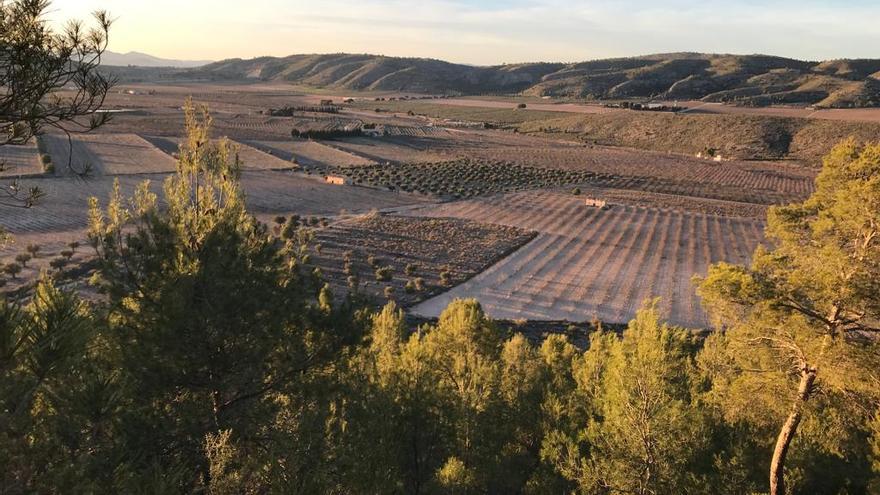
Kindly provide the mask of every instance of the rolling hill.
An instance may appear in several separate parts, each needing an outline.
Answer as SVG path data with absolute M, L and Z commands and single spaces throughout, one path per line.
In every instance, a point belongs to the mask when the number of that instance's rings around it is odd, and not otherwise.
M 118 53 L 110 51 L 106 51 L 103 55 L 103 64 L 109 66 L 117 66 L 124 67 L 128 66 L 143 67 L 153 67 L 157 68 L 161 67 L 174 68 L 193 68 L 205 65 L 213 61 L 177 60 L 160 58 L 147 54 L 133 51 L 125 53 Z
M 638 99 L 699 100 L 757 106 L 776 104 L 798 104 L 828 107 L 857 107 L 880 106 L 880 60 L 838 60 L 812 62 L 762 55 L 731 55 L 688 53 L 673 53 L 572 63 L 532 63 L 479 67 L 430 59 L 351 54 L 297 55 L 280 58 L 229 59 L 174 74 L 202 80 L 250 80 L 283 81 L 305 86 L 352 91 L 398 91 L 416 93 L 473 94 L 513 94 L 594 99 Z
M 331 55 L 295 55 L 282 58 L 264 57 L 247 60 L 235 59 L 210 64 L 194 71 L 196 75 L 232 79 L 255 79 L 281 81 L 323 88 L 335 88 L 351 90 L 402 91 L 421 93 L 455 93 L 518 92 L 529 88 L 544 75 L 562 69 L 564 64 L 542 63 L 487 67 L 479 67 L 452 63 L 431 59 L 389 57 L 370 55 L 335 54 Z

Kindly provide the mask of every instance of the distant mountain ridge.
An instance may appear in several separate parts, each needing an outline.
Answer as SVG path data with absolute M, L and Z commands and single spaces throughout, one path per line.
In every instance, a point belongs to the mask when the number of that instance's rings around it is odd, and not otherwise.
M 577 63 L 529 63 L 480 67 L 429 59 L 350 54 L 294 55 L 286 57 L 262 57 L 248 60 L 232 59 L 213 63 L 191 70 L 189 76 L 212 79 L 282 81 L 308 86 L 346 90 L 399 91 L 417 93 L 458 93 L 462 94 L 521 93 L 526 95 L 608 99 L 646 98 L 724 102 L 761 106 L 773 104 L 809 104 L 827 107 L 853 107 L 880 106 L 880 59 L 838 60 L 811 62 L 764 55 L 738 55 L 687 53 L 674 53 L 625 58 L 604 59 Z
M 103 54 L 102 60 L 102 64 L 108 66 L 124 66 L 148 67 L 193 68 L 203 66 L 211 63 L 214 61 L 197 61 L 183 60 L 165 59 L 147 54 L 133 51 L 124 54 L 108 51 Z

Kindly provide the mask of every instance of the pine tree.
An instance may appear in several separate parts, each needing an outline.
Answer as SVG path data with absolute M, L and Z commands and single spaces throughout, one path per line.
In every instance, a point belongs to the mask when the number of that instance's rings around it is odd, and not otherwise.
M 211 491 L 213 470 L 206 452 L 206 439 L 226 438 L 251 476 L 265 476 L 271 467 L 283 470 L 311 460 L 300 457 L 315 454 L 291 451 L 285 456 L 264 457 L 275 440 L 281 445 L 297 435 L 311 435 L 316 424 L 305 421 L 290 423 L 288 413 L 305 405 L 304 391 L 312 378 L 307 372 L 329 366 L 343 345 L 354 342 L 357 326 L 347 306 L 332 307 L 330 293 L 321 289 L 324 283 L 302 268 L 303 247 L 291 242 L 285 244 L 269 235 L 266 228 L 247 213 L 239 182 L 240 166 L 235 148 L 227 140 L 213 141 L 210 136 L 211 120 L 205 108 L 186 103 L 187 138 L 181 147 L 177 173 L 164 181 L 164 208 L 146 182 L 139 187 L 130 203 L 123 200 L 118 184 L 105 212 L 92 198 L 90 238 L 99 256 L 102 288 L 109 296 L 110 319 L 120 352 L 120 366 L 133 398 L 131 437 L 125 439 L 139 464 L 132 469 L 142 474 L 156 466 L 164 473 L 183 471 L 182 490 L 202 486 Z
M 880 145 L 860 146 L 851 140 L 838 145 L 826 158 L 814 194 L 803 203 L 771 208 L 766 231 L 771 246 L 757 248 L 750 268 L 721 263 L 712 267 L 700 286 L 700 294 L 721 331 L 707 341 L 708 364 L 717 368 L 715 388 L 730 417 L 748 417 L 760 412 L 776 421 L 777 435 L 770 462 L 770 494 L 790 493 L 785 484 L 786 462 L 804 420 L 810 428 L 826 433 L 823 442 L 830 450 L 840 452 L 853 464 L 865 456 L 845 447 L 851 432 L 862 429 L 880 397 L 880 379 L 876 337 L 880 312 Z M 842 421 L 860 427 L 833 428 Z
M 561 430 L 548 434 L 543 451 L 544 458 L 554 464 L 562 475 L 575 482 L 583 493 L 698 493 L 706 489 L 704 474 L 697 466 L 709 451 L 708 426 L 693 396 L 698 378 L 693 362 L 696 353 L 695 338 L 685 330 L 670 327 L 659 322 L 656 306 L 642 308 L 622 335 L 600 332 L 592 335 L 589 348 L 575 364 L 574 375 L 577 381 L 578 394 L 586 405 L 582 411 L 572 411 L 582 422 L 574 433 Z

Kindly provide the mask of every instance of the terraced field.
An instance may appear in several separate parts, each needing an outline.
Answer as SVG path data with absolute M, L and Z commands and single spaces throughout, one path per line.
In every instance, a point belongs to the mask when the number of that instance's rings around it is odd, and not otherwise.
M 72 152 L 73 158 L 70 162 L 74 170 L 81 171 L 86 167 L 90 167 L 90 172 L 95 175 L 114 175 L 170 172 L 176 170 L 176 163 L 171 157 L 163 153 L 149 142 L 135 134 L 82 134 L 73 136 L 72 145 L 65 136 L 49 134 L 42 137 L 47 151 L 55 165 L 55 175 L 66 176 L 72 173 L 68 165 Z
M 256 147 L 242 142 L 232 142 L 239 150 L 239 157 L 241 161 L 243 170 L 287 170 L 297 167 L 282 153 L 276 153 L 271 147 L 260 146 Z M 167 155 L 174 156 L 178 151 L 180 140 L 176 138 L 172 138 L 152 136 L 148 136 L 144 138 Z
M 533 146 L 473 147 L 459 152 L 467 156 L 482 159 L 507 161 L 539 167 L 586 171 L 623 177 L 642 177 L 665 181 L 699 184 L 704 188 L 747 190 L 754 196 L 764 193 L 770 198 L 783 198 L 800 199 L 812 193 L 816 170 L 793 164 L 789 165 L 776 163 L 737 161 L 716 162 L 675 155 L 599 147 L 565 145 L 537 147 Z
M 35 142 L 32 141 L 25 145 L 8 146 L 0 146 L 0 177 L 11 177 L 23 175 L 38 174 L 42 173 L 42 167 L 39 162 L 39 156 L 37 147 Z
M 444 161 L 448 156 L 428 150 L 413 146 L 407 146 L 399 141 L 395 142 L 390 138 L 348 138 L 332 142 L 333 147 L 353 153 L 376 162 L 383 162 L 402 163 L 407 162 L 414 163 L 437 162 Z
M 305 140 L 289 140 L 282 141 L 245 141 L 244 143 L 260 150 L 278 157 L 289 162 L 295 158 L 298 164 L 306 166 L 348 166 L 371 165 L 376 163 L 372 160 L 358 155 L 321 142 Z
M 606 210 L 585 206 L 580 197 L 550 192 L 524 192 L 446 204 L 414 211 L 417 215 L 460 218 L 512 226 L 538 231 L 538 237 L 516 252 L 469 281 L 446 293 L 415 306 L 414 313 L 434 317 L 455 297 L 476 297 L 495 318 L 582 321 L 595 318 L 614 323 L 627 322 L 646 298 L 661 297 L 661 309 L 672 323 L 689 327 L 704 327 L 707 323 L 691 281 L 694 275 L 704 274 L 709 264 L 720 261 L 747 263 L 751 254 L 762 238 L 762 222 L 752 218 L 740 218 L 617 204 Z
M 313 215 L 336 215 L 342 212 L 365 212 L 375 209 L 391 208 L 421 203 L 426 200 L 413 195 L 393 193 L 364 188 L 327 185 L 319 180 L 287 172 L 256 170 L 244 170 L 241 178 L 249 209 L 258 214 L 293 213 Z M 118 179 L 124 194 L 131 195 L 135 187 L 144 180 L 150 180 L 154 192 L 159 193 L 166 174 L 139 175 L 129 174 L 115 177 L 97 176 L 85 180 L 75 177 L 64 177 L 22 180 L 22 187 L 38 186 L 48 194 L 32 210 L 0 205 L 0 223 L 13 234 L 46 233 L 84 229 L 87 224 L 87 199 L 93 195 L 105 203 L 111 191 L 114 179 Z
M 344 294 L 348 289 L 348 276 L 358 277 L 361 293 L 374 297 L 379 304 L 385 303 L 384 289 L 389 286 L 393 291 L 393 299 L 405 307 L 446 290 L 440 274 L 446 272 L 446 284 L 453 285 L 460 283 L 487 268 L 504 256 L 531 240 L 534 234 L 514 227 L 479 223 L 461 219 L 424 218 L 371 214 L 343 220 L 317 232 L 314 246 L 321 245 L 320 252 L 314 253 L 313 260 L 320 267 L 333 289 L 334 294 Z M 387 267 L 391 269 L 388 280 L 377 281 L 375 275 L 376 267 Z M 411 273 L 407 273 L 406 266 L 411 266 Z

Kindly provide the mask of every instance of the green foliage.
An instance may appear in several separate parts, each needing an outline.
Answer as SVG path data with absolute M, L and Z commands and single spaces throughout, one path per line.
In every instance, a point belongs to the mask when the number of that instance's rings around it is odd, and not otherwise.
M 528 493 L 638 494 L 701 493 L 737 494 L 767 492 L 766 465 L 782 421 L 796 409 L 801 416 L 785 466 L 789 493 L 870 493 L 880 487 L 880 429 L 875 340 L 858 338 L 871 334 L 876 320 L 877 251 L 871 228 L 877 224 L 877 149 L 846 145 L 831 155 L 811 201 L 773 209 L 768 226 L 772 241 L 749 268 L 715 265 L 699 288 L 721 329 L 706 338 L 661 323 L 655 304 L 644 306 L 622 334 L 604 331 L 596 321 L 587 350 L 574 347 L 564 332 L 543 337 L 540 345 L 493 322 L 475 300 L 454 300 L 435 323 L 414 328 L 393 301 L 375 313 L 357 306 L 357 274 L 348 278 L 353 294 L 334 294 L 308 259 L 313 230 L 300 227 L 299 218 L 279 219 L 281 238 L 247 213 L 233 146 L 210 139 L 207 111 L 186 105 L 188 139 L 181 150 L 178 173 L 165 181 L 161 200 L 145 183 L 127 200 L 117 186 L 105 209 L 91 200 L 90 240 L 97 253 L 98 270 L 93 280 L 103 299 L 91 305 L 42 278 L 24 304 L 0 298 L 0 485 L 5 493 Z M 799 407 L 792 406 L 805 373 L 816 378 Z M 423 281 L 410 272 L 407 288 L 418 291 Z M 451 272 L 444 268 L 440 283 L 451 284 Z M 64 257 L 51 261 L 59 270 L 68 261 Z
M 814 195 L 802 203 L 772 208 L 768 214 L 767 234 L 772 247 L 757 249 L 751 267 L 717 264 L 700 283 L 700 294 L 719 327 L 726 330 L 708 338 L 702 362 L 714 387 L 709 398 L 719 404 L 730 421 L 747 421 L 765 432 L 764 443 L 772 446 L 773 430 L 779 431 L 771 467 L 771 481 L 784 493 L 783 466 L 790 475 L 795 491 L 841 481 L 805 477 L 819 463 L 829 463 L 841 469 L 844 464 L 864 466 L 867 462 L 862 438 L 880 399 L 880 365 L 876 338 L 866 336 L 880 332 L 880 191 L 880 145 L 859 146 L 851 140 L 836 147 L 826 158 Z M 863 490 L 865 481 L 851 474 L 846 476 L 854 485 L 854 490 Z M 790 448 L 793 463 L 784 462 Z
M 242 471 L 253 470 L 258 463 L 264 466 L 260 475 L 288 476 L 301 466 L 280 454 L 258 457 L 255 452 L 298 441 L 305 425 L 287 419 L 299 407 L 313 408 L 305 397 L 312 378 L 307 372 L 327 367 L 341 347 L 354 340 L 356 326 L 345 305 L 337 307 L 328 289 L 310 272 L 301 269 L 306 247 L 293 240 L 282 243 L 267 235 L 266 228 L 247 213 L 238 180 L 239 170 L 238 154 L 228 141 L 213 142 L 209 135 L 211 120 L 205 109 L 186 104 L 187 141 L 181 146 L 178 173 L 164 182 L 164 208 L 146 184 L 139 187 L 131 201 L 124 201 L 117 187 L 105 212 L 92 200 L 90 239 L 100 255 L 102 290 L 110 297 L 110 320 L 120 348 L 119 364 L 133 395 L 130 412 L 137 417 L 138 433 L 125 441 L 140 454 L 131 468 L 140 473 L 152 466 L 164 472 L 182 470 L 190 474 L 180 488 L 203 486 L 212 491 L 224 482 L 213 482 L 214 471 L 240 462 Z M 226 458 L 240 451 L 241 457 L 234 461 Z
M 97 112 L 116 80 L 98 69 L 107 46 L 108 34 L 112 21 L 105 11 L 96 11 L 92 27 L 78 21 L 66 22 L 62 30 L 54 30 L 48 18 L 49 0 L 12 0 L 0 3 L 0 44 L 4 51 L 0 64 L 0 146 L 25 144 L 49 127 L 66 133 L 90 131 L 99 127 L 108 121 L 110 114 Z M 25 187 L 16 180 L 0 182 L 5 204 L 31 208 L 46 194 L 38 187 Z M 51 160 L 41 148 L 40 162 L 47 174 L 55 171 Z M 73 170 L 80 174 L 86 170 Z M 70 162 L 68 168 L 75 169 Z
M 0 461 L 5 467 L 0 473 L 0 484 L 7 493 L 56 492 L 61 489 L 72 492 L 111 492 L 112 472 L 119 454 L 110 440 L 115 432 L 122 401 L 114 372 L 106 366 L 107 348 L 96 321 L 91 317 L 89 308 L 74 295 L 56 288 L 49 279 L 43 279 L 38 283 L 30 304 L 23 308 L 0 300 L 0 441 Z
M 381 267 L 375 270 L 375 276 L 376 280 L 382 282 L 391 280 L 393 272 L 393 267 L 389 266 Z
M 607 490 L 611 493 L 701 493 L 708 489 L 707 465 L 699 465 L 711 456 L 709 437 L 711 429 L 706 413 L 694 396 L 699 379 L 694 366 L 697 346 L 690 332 L 660 324 L 655 306 L 641 309 L 622 336 L 601 332 L 592 335 L 589 350 L 573 364 L 577 390 L 584 403 L 570 419 L 576 426 L 572 432 L 557 428 L 544 442 L 543 457 L 555 465 L 565 477 L 575 482 L 585 494 Z

